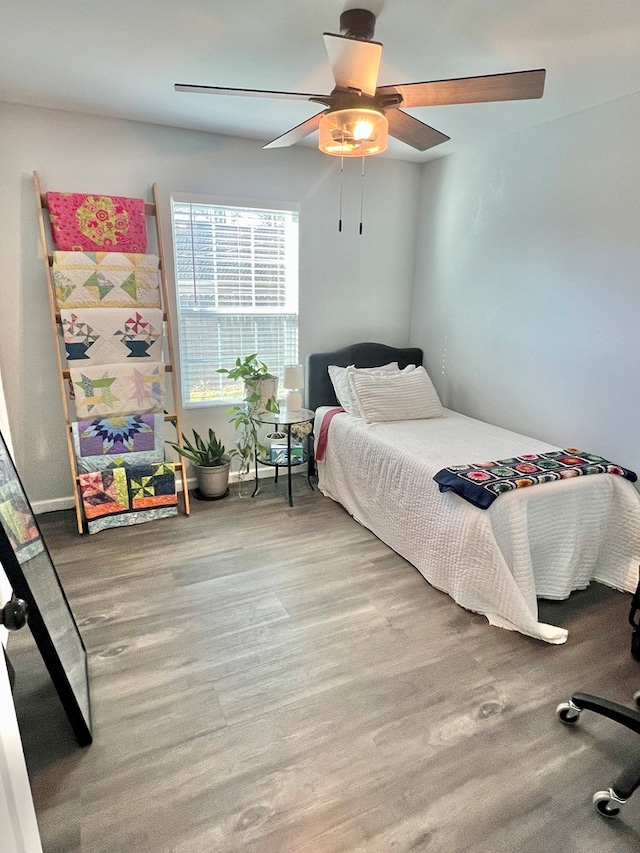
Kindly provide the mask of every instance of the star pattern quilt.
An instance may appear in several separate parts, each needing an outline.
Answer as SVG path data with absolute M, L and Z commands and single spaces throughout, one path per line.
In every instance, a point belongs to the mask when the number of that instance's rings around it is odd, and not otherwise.
M 159 285 L 159 257 L 155 255 L 113 252 L 78 252 L 54 251 L 52 270 L 58 308 L 161 308 L 161 299 Z
M 70 374 L 75 400 L 76 416 L 80 419 L 114 415 L 164 411 L 166 392 L 164 363 L 159 362 L 149 363 L 121 364 L 94 366 L 89 364 L 81 368 L 71 367 Z
M 122 467 L 160 462 L 164 460 L 164 416 L 160 414 L 150 414 L 113 416 L 90 420 L 83 420 L 72 423 L 72 432 L 78 472 L 88 472 L 102 470 L 107 468 Z

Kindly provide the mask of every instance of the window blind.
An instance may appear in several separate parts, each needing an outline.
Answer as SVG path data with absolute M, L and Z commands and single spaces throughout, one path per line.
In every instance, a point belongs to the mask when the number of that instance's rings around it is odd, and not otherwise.
M 219 367 L 231 368 L 237 359 L 256 353 L 275 375 L 282 377 L 284 364 L 298 362 L 298 215 L 296 211 L 174 201 L 172 211 L 183 404 L 187 406 L 207 405 L 218 402 L 232 402 L 243 398 L 243 386 L 216 372 Z

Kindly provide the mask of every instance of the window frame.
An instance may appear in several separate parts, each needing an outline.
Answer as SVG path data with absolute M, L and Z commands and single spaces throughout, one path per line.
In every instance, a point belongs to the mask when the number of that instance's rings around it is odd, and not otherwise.
M 192 401 L 185 398 L 183 354 L 186 348 L 182 326 L 183 320 L 179 288 L 177 247 L 174 214 L 174 204 L 185 204 L 227 207 L 263 211 L 281 211 L 296 215 L 297 237 L 295 248 L 295 286 L 292 294 L 288 293 L 288 308 L 257 308 L 253 306 L 243 309 L 239 307 L 231 308 L 215 309 L 215 313 L 219 315 L 242 316 L 242 313 L 279 316 L 295 313 L 296 321 L 296 352 L 291 354 L 291 361 L 297 364 L 299 353 L 299 304 L 300 262 L 299 257 L 300 235 L 300 206 L 298 202 L 279 200 L 269 200 L 241 197 L 179 192 L 171 192 L 169 199 L 169 206 L 172 247 L 172 259 L 174 267 L 174 296 L 177 322 L 178 345 L 177 350 L 179 366 L 179 389 L 181 404 L 184 409 L 199 409 L 211 407 L 228 407 L 242 401 L 240 397 L 227 397 L 219 399 L 200 401 Z M 276 374 L 280 371 L 273 364 L 268 365 Z M 221 364 L 217 367 L 232 367 L 233 364 Z M 243 357 L 252 353 L 236 353 Z

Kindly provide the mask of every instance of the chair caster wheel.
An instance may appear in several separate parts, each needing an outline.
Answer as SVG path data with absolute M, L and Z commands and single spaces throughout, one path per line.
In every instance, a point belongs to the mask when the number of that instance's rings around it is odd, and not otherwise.
M 592 801 L 599 814 L 608 818 L 613 818 L 619 815 L 620 807 L 625 801 L 616 796 L 611 788 L 607 791 L 598 791 L 593 796 Z
M 633 700 L 637 708 L 640 710 L 640 690 L 633 694 Z
M 574 725 L 579 719 L 581 710 L 577 708 L 570 702 L 566 702 L 558 705 L 556 709 L 556 715 L 561 722 L 566 725 Z

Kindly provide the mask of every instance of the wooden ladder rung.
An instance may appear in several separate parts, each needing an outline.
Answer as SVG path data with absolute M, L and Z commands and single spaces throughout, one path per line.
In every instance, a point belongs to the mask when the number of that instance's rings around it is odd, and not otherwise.
M 165 373 L 173 373 L 173 365 L 166 363 L 164 363 Z M 62 370 L 62 375 L 64 379 L 70 379 L 70 370 Z M 103 365 L 95 365 L 98 367 Z
M 53 253 L 48 253 L 47 256 L 48 262 L 50 267 L 53 267 L 54 260 Z M 159 272 L 162 268 L 162 261 L 160 260 L 159 259 L 158 266 Z
M 55 320 L 58 325 L 61 325 L 61 317 L 60 313 L 56 312 L 55 315 Z M 167 322 L 168 321 L 168 317 L 167 312 L 163 311 L 163 315 L 162 316 L 163 322 Z
M 174 465 L 176 470 L 184 471 L 186 467 L 185 463 L 179 462 L 181 461 L 168 460 Z M 79 472 L 76 476 L 76 481 L 79 482 L 80 476 Z M 153 462 L 149 464 L 154 464 Z M 127 466 L 121 466 L 126 467 Z
M 178 416 L 177 413 L 164 413 L 164 421 L 167 422 L 175 423 Z M 72 424 L 68 422 L 67 427 L 69 431 L 72 431 Z

